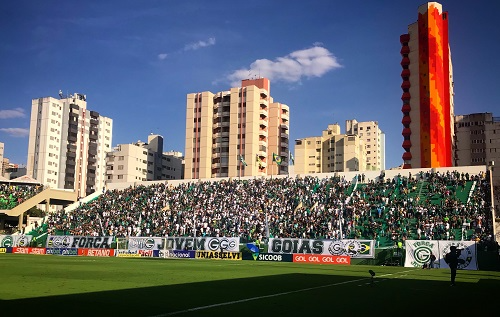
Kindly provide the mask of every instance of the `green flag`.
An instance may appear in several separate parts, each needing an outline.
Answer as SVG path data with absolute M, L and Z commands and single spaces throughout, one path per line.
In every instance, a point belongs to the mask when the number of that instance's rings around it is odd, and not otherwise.
M 245 166 L 247 166 L 247 163 L 245 161 L 243 156 L 241 154 L 239 158 L 239 159 L 241 163 Z

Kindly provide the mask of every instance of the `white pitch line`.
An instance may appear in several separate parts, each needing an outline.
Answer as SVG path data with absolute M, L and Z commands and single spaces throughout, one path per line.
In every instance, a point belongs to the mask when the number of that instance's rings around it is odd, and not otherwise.
M 351 283 L 362 281 L 371 278 L 363 278 L 359 279 L 330 284 L 319 286 L 301 289 L 292 291 L 284 292 L 273 294 L 249 298 L 238 300 L 226 302 L 209 305 L 196 307 L 178 311 L 167 313 L 151 316 L 152 317 L 164 317 L 182 314 L 184 313 L 207 309 L 217 307 L 235 304 L 251 301 L 281 296 L 286 295 L 313 290 L 335 286 Z M 414 270 L 410 270 L 397 273 L 392 273 L 381 275 L 381 276 L 388 276 L 408 272 L 412 271 Z

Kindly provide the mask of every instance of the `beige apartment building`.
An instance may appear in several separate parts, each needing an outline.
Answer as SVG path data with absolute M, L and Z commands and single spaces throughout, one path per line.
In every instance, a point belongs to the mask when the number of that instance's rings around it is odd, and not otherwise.
M 86 96 L 78 93 L 64 97 L 60 92 L 60 99 L 48 97 L 33 99 L 32 103 L 27 163 L 27 175 L 48 186 L 55 188 L 76 190 L 79 196 L 84 197 L 96 191 L 101 190 L 105 183 L 106 178 L 105 161 L 106 153 L 111 150 L 112 134 L 112 119 L 102 116 L 98 112 L 87 109 Z
M 234 87 L 229 90 L 216 93 L 208 92 L 192 93 L 187 95 L 185 163 L 185 179 L 279 175 L 288 174 L 289 134 L 289 106 L 274 101 L 270 94 L 270 81 L 266 78 L 242 80 L 241 87 Z M 282 160 L 281 165 L 273 164 L 273 153 L 280 156 Z
M 106 183 L 120 183 L 158 180 L 181 179 L 182 173 L 182 154 L 179 152 L 163 153 L 163 137 L 159 135 L 150 134 L 147 142 L 138 141 L 130 144 L 121 144 L 115 147 L 111 152 L 107 153 L 106 160 Z
M 341 134 L 340 124 L 330 124 L 327 129 L 322 132 L 322 136 L 299 139 L 295 141 L 295 155 L 294 174 L 324 173 L 337 172 L 362 171 L 366 171 L 366 156 L 364 143 L 360 136 L 355 134 Z
M 346 134 L 358 135 L 365 144 L 366 154 L 366 170 L 385 170 L 385 135 L 380 129 L 377 121 L 373 121 L 359 122 L 355 120 L 346 120 Z
M 455 115 L 455 166 L 464 166 L 487 165 L 492 161 L 500 165 L 500 117 L 493 117 L 493 113 L 476 113 L 465 115 Z

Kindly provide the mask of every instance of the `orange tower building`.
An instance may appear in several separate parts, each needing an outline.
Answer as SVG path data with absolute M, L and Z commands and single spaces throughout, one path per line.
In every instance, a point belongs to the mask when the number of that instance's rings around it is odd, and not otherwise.
M 403 82 L 401 86 L 403 91 L 402 98 L 403 104 L 402 108 L 403 116 L 402 120 L 403 128 L 402 134 L 404 139 L 402 146 L 405 151 L 402 157 L 404 162 L 403 168 L 453 167 L 454 124 L 453 123 L 454 114 L 453 99 L 453 82 L 451 58 L 448 37 L 448 13 L 442 11 L 442 5 L 435 2 L 430 2 L 418 7 L 418 21 L 408 26 L 408 33 L 400 36 L 402 60 L 401 64 L 403 69 L 401 75 Z

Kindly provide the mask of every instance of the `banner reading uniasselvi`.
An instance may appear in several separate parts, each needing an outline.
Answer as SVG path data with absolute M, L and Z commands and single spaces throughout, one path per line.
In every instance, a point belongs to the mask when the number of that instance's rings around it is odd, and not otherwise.
M 271 238 L 269 241 L 269 253 L 294 254 L 307 254 L 330 255 L 347 255 L 353 258 L 374 258 L 374 240 L 352 240 L 348 239 L 342 240 L 303 239 Z

